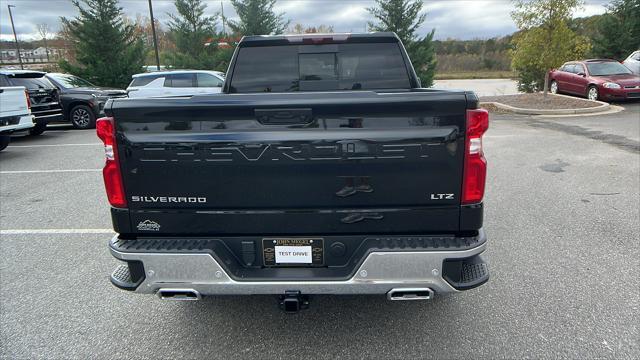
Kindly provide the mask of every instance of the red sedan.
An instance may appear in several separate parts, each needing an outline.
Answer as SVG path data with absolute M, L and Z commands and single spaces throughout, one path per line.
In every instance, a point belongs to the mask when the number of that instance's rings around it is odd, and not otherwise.
M 617 100 L 623 100 L 635 98 L 640 99 L 640 77 L 632 73 L 628 68 L 616 61 L 599 59 L 597 60 L 589 60 L 568 62 L 558 69 L 553 70 L 549 72 L 550 86 L 551 93 L 565 93 L 585 96 L 591 100 L 602 100 L 606 101 Z

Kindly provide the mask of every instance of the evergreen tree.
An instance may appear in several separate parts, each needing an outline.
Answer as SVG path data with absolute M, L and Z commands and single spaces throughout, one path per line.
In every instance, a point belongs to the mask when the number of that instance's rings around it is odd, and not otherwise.
M 207 7 L 202 0 L 175 0 L 175 6 L 177 10 L 177 14 L 168 14 L 171 19 L 168 24 L 170 38 L 175 43 L 176 50 L 163 54 L 166 63 L 173 68 L 196 69 L 207 69 L 212 70 L 218 68 L 217 47 L 212 39 L 216 36 L 216 16 L 205 16 L 205 11 Z M 210 44 L 208 47 L 204 44 Z
M 597 57 L 610 58 L 618 60 L 624 60 L 631 53 L 640 47 L 640 0 L 613 0 L 607 7 L 607 13 L 600 17 L 597 25 L 598 33 L 593 40 L 593 52 Z
M 426 14 L 421 12 L 423 4 L 421 0 L 376 0 L 377 7 L 366 9 L 379 21 L 378 24 L 370 22 L 368 25 L 369 29 L 375 31 L 388 31 L 395 32 L 404 44 L 417 74 L 421 81 L 423 87 L 429 87 L 433 85 L 433 79 L 435 74 L 436 64 L 435 51 L 433 40 L 435 29 L 428 33 L 426 37 L 420 38 L 417 33 L 418 30 L 426 18 Z
M 229 21 L 229 25 L 233 31 L 240 35 L 258 35 L 281 34 L 285 32 L 290 22 L 283 19 L 284 14 L 277 14 L 272 10 L 276 0 L 231 0 L 240 20 L 238 21 Z
M 131 75 L 141 72 L 145 56 L 145 51 L 142 41 L 134 36 L 134 29 L 132 25 L 126 25 L 123 20 L 124 15 L 116 0 L 72 0 L 73 5 L 79 10 L 79 15 L 73 19 L 61 18 L 63 26 L 68 32 L 75 55 L 75 60 L 72 64 L 66 60 L 61 61 L 60 66 L 64 71 L 87 79 L 98 85 L 124 88 L 131 80 Z

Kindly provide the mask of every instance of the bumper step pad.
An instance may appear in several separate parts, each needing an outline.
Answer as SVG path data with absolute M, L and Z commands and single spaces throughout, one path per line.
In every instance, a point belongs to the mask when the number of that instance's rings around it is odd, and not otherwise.
M 132 275 L 128 264 L 121 264 L 111 273 L 110 280 L 113 285 L 121 289 L 131 291 L 135 290 L 140 284 L 145 277 L 139 275 L 135 281 Z
M 489 271 L 488 264 L 483 260 L 481 255 L 477 255 L 470 258 L 454 260 L 446 260 L 443 265 L 443 278 L 458 290 L 466 290 L 474 288 L 486 283 L 489 279 Z
M 475 264 L 463 263 L 462 270 L 462 275 L 461 284 L 470 284 L 474 282 L 479 279 L 483 279 L 489 276 L 488 265 L 485 263 L 479 263 Z

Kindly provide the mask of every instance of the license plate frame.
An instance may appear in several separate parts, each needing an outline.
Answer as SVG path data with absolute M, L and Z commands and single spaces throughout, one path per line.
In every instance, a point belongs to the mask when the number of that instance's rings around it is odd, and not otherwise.
M 271 238 L 262 238 L 262 245 L 263 263 L 265 267 L 319 267 L 324 266 L 324 238 L 297 238 L 273 237 Z M 300 247 L 302 251 L 309 250 L 311 251 L 311 262 L 277 262 L 277 254 L 276 256 L 277 247 L 288 247 L 283 249 L 289 250 L 289 247 Z

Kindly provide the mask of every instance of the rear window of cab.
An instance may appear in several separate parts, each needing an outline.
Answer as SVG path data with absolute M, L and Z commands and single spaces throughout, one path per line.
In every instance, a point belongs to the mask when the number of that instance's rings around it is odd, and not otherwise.
M 229 92 L 234 93 L 315 91 L 336 90 L 410 89 L 410 80 L 408 71 L 398 43 L 354 43 L 351 44 L 301 45 L 290 45 L 243 47 L 239 49 L 231 78 Z

